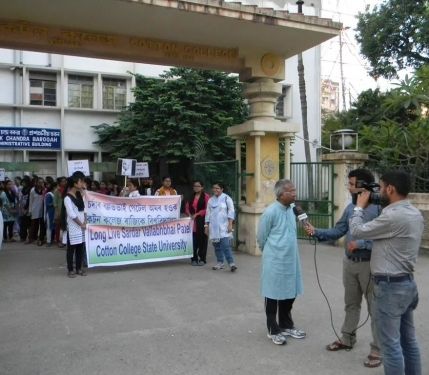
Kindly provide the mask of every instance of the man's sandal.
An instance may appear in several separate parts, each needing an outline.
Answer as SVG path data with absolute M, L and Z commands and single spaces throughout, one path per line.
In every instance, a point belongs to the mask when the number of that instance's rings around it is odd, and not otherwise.
M 326 346 L 326 349 L 329 351 L 336 351 L 343 350 L 350 351 L 352 348 L 352 346 L 348 346 L 344 344 L 340 341 L 334 341 L 334 342 Z
M 373 368 L 378 367 L 382 364 L 382 361 L 381 357 L 370 354 L 369 354 L 367 358 L 364 362 L 364 366 L 369 368 Z

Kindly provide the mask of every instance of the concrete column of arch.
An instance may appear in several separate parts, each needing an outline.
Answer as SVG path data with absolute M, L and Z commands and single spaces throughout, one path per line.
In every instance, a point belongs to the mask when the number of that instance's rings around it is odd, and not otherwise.
M 334 219 L 334 223 L 340 219 L 344 210 L 349 203 L 351 198 L 348 189 L 348 176 L 349 172 L 357 168 L 361 168 L 368 159 L 369 158 L 368 154 L 356 152 L 333 152 L 322 156 L 322 162 L 330 162 L 334 164 L 334 173 L 335 177 L 334 184 Z M 341 245 L 345 242 L 343 237 L 342 239 L 338 240 L 338 244 Z
M 238 211 L 240 224 L 238 236 L 240 240 L 239 249 L 253 255 L 260 255 L 260 250 L 256 241 L 256 234 L 260 216 L 267 205 L 274 201 L 274 186 L 279 177 L 279 138 L 292 137 L 299 129 L 298 125 L 281 121 L 276 119 L 275 108 L 278 98 L 282 92 L 280 81 L 284 79 L 284 69 L 285 61 L 283 57 L 270 53 L 252 53 L 245 61 L 246 70 L 240 74 L 240 79 L 245 80 L 244 87 L 244 95 L 249 105 L 249 118 L 246 122 L 228 128 L 228 135 L 235 138 L 243 138 L 246 145 L 245 176 L 246 180 L 245 201 L 241 203 Z

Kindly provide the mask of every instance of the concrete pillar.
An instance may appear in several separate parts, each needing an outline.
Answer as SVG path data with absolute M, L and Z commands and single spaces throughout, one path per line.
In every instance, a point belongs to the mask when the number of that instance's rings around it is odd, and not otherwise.
M 335 177 L 334 186 L 334 208 L 335 206 L 334 215 L 334 222 L 338 221 L 347 205 L 350 201 L 351 197 L 347 188 L 348 184 L 348 173 L 352 170 L 363 166 L 364 162 L 368 160 L 369 156 L 366 154 L 355 152 L 335 152 L 323 155 L 321 161 L 334 163 L 334 173 Z
M 244 123 L 228 128 L 228 135 L 236 139 L 243 138 L 246 144 L 246 181 L 245 202 L 240 204 L 238 211 L 239 217 L 238 237 L 240 241 L 239 249 L 253 255 L 260 255 L 260 251 L 256 241 L 256 234 L 260 216 L 266 207 L 275 200 L 273 189 L 276 182 L 279 178 L 279 141 L 280 135 L 289 139 L 300 127 L 294 124 L 280 121 L 276 119 L 274 110 L 277 99 L 282 93 L 281 84 L 276 83 L 274 78 L 260 77 L 253 77 L 245 85 L 244 94 L 248 101 L 250 108 L 249 120 Z

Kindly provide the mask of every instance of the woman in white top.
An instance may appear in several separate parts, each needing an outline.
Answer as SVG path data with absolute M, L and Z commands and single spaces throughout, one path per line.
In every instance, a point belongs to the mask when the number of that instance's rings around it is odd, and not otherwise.
M 129 179 L 127 183 L 128 190 L 129 192 L 128 197 L 131 198 L 140 197 L 139 188 L 139 183 L 137 179 Z
M 85 237 L 86 219 L 84 209 L 85 207 L 83 198 L 80 191 L 84 186 L 84 176 L 82 172 L 75 172 L 68 180 L 68 185 L 69 189 L 64 201 L 64 205 L 66 210 L 67 232 L 67 259 L 68 277 L 72 278 L 79 274 L 85 277 L 86 273 L 82 268 L 82 259 L 84 247 Z M 73 259 L 75 256 L 76 272 L 73 272 Z
M 120 196 L 125 197 L 133 198 L 141 196 L 139 192 L 139 183 L 138 179 L 128 179 L 126 188 L 125 186 L 120 193 Z

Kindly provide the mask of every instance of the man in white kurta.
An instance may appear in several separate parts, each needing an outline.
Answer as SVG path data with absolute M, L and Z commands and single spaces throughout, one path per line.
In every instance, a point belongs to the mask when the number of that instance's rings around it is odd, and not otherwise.
M 302 293 L 302 280 L 300 260 L 297 241 L 296 218 L 293 209 L 296 196 L 296 190 L 292 182 L 288 180 L 279 180 L 274 187 L 277 200 L 266 209 L 260 219 L 257 237 L 262 253 L 261 293 L 265 298 L 265 307 L 267 319 L 268 337 L 276 344 L 281 345 L 286 343 L 286 337 L 302 338 L 306 336 L 305 332 L 296 328 L 292 319 L 291 312 L 293 303 L 296 297 Z

